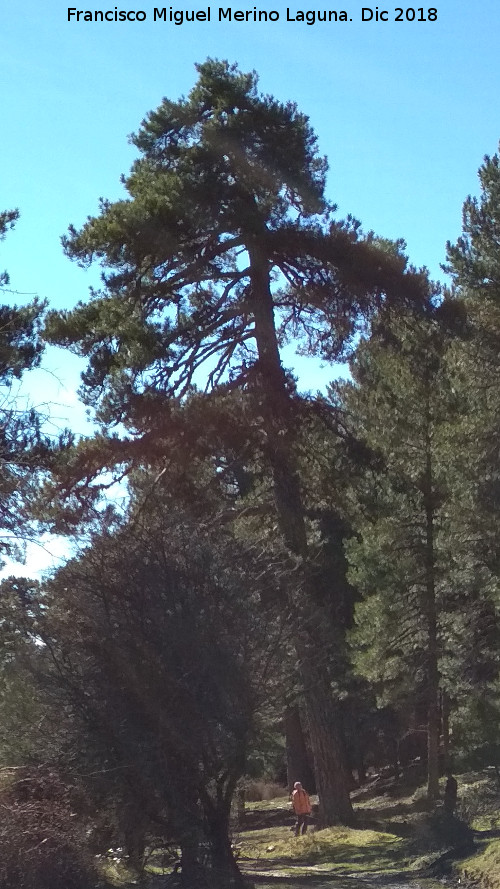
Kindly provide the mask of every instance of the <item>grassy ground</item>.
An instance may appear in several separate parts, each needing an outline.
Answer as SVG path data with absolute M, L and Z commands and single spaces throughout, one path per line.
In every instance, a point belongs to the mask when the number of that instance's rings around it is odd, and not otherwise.
M 349 830 L 334 828 L 312 833 L 302 837 L 294 837 L 288 827 L 274 827 L 267 829 L 245 832 L 240 835 L 238 844 L 240 865 L 243 871 L 250 873 L 266 873 L 276 876 L 302 875 L 323 873 L 333 876 L 364 876 L 368 873 L 389 873 L 400 870 L 409 864 L 404 854 L 403 841 L 399 838 L 378 831 Z
M 461 875 L 462 880 L 478 884 L 485 889 L 500 889 L 500 840 L 496 839 L 486 844 L 482 851 L 474 856 L 464 861 L 460 864 L 458 869 Z
M 337 879 L 348 875 L 389 887 L 403 883 L 425 885 L 425 876 L 478 882 L 485 889 L 500 889 L 500 790 L 493 775 L 487 771 L 459 775 L 459 818 L 450 824 L 439 810 L 433 814 L 427 810 L 424 787 L 415 782 L 405 786 L 390 780 L 380 780 L 353 794 L 359 829 L 353 830 L 338 828 L 309 833 L 306 837 L 295 838 L 290 829 L 293 823 L 288 801 L 283 799 L 252 804 L 248 808 L 248 828 L 237 837 L 241 868 L 249 873 L 272 874 L 277 878 L 296 875 L 304 878 L 326 874 Z M 474 855 L 463 860 L 473 834 L 476 851 Z
M 426 809 L 423 787 L 402 785 L 390 780 L 376 782 L 353 795 L 358 821 L 357 829 L 335 828 L 319 831 L 311 829 L 305 837 L 295 837 L 292 829 L 294 821 L 288 800 L 283 798 L 247 804 L 245 828 L 235 832 L 234 841 L 240 867 L 261 889 L 361 889 L 375 885 L 390 889 L 441 889 L 442 878 L 476 882 L 483 889 L 500 889 L 500 790 L 491 774 L 484 772 L 459 776 L 459 815 L 473 828 L 476 853 L 464 860 L 463 836 L 470 839 L 468 832 L 461 834 L 461 820 L 445 827 L 442 815 L 429 813 Z M 138 880 L 121 861 L 107 861 L 106 874 L 109 885 L 125 887 Z M 152 857 L 147 869 L 150 877 L 142 885 L 153 889 L 161 880 L 159 862 Z
M 500 889 L 500 786 L 491 771 L 483 773 L 470 773 L 462 776 L 461 813 L 475 831 L 476 854 L 457 864 L 457 870 L 462 882 L 474 882 L 484 889 Z

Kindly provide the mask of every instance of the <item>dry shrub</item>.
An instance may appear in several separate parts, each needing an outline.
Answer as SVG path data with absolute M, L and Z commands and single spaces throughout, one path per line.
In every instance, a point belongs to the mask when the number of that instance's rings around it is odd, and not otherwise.
M 288 796 L 288 789 L 279 784 L 262 779 L 249 781 L 246 785 L 245 790 L 245 797 L 247 801 L 252 802 L 265 801 Z
M 462 820 L 470 824 L 477 820 L 485 820 L 498 814 L 500 807 L 500 791 L 497 783 L 490 774 L 489 778 L 484 778 L 476 773 L 472 773 L 469 777 L 465 775 L 459 778 L 459 789 L 457 810 Z M 470 777 L 470 782 L 466 779 Z
M 97 884 L 97 877 L 92 857 L 86 848 L 85 831 L 73 808 L 72 792 L 54 772 L 26 771 L 9 787 L 0 791 L 0 889 L 90 889 Z

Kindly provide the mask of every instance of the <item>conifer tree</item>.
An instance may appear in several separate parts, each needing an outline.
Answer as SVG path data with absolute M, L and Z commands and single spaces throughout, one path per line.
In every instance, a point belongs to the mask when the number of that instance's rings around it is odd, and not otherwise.
M 322 823 L 352 822 L 348 776 L 331 699 L 329 679 L 317 654 L 322 622 L 321 612 L 314 606 L 306 520 L 295 452 L 296 430 L 302 411 L 292 377 L 283 369 L 280 347 L 291 339 L 304 351 L 329 361 L 347 355 L 360 329 L 377 309 L 389 312 L 391 304 L 426 303 L 427 291 L 422 276 L 406 271 L 406 260 L 397 247 L 380 244 L 373 236 L 363 237 L 356 221 L 334 222 L 333 208 L 324 197 L 327 162 L 318 153 L 316 139 L 307 119 L 295 106 L 258 93 L 256 73 L 245 74 L 227 63 L 210 60 L 198 66 L 199 79 L 187 98 L 174 102 L 167 99 L 145 119 L 132 141 L 140 155 L 124 182 L 128 196 L 114 203 L 102 201 L 100 213 L 79 230 L 72 228 L 63 243 L 68 256 L 85 265 L 97 259 L 103 264 L 103 290 L 69 312 L 52 315 L 48 328 L 50 341 L 67 346 L 90 360 L 83 378 L 85 397 L 106 429 L 122 422 L 133 440 L 117 442 L 107 437 L 102 465 L 125 464 L 161 430 L 165 448 L 170 417 L 194 385 L 204 385 L 209 402 L 214 391 L 245 390 L 250 408 L 245 418 L 258 438 L 272 475 L 276 515 L 281 535 L 301 579 L 289 597 L 301 627 L 294 640 L 305 689 Z M 79 458 L 87 479 L 99 462 L 99 447 L 81 447 Z M 189 446 L 189 434 L 183 442 L 171 437 L 171 447 Z
M 352 364 L 354 383 L 344 385 L 342 397 L 355 431 L 380 456 L 384 470 L 367 478 L 358 490 L 360 506 L 355 537 L 349 546 L 353 580 L 365 597 L 357 608 L 358 625 L 359 665 L 367 677 L 378 680 L 379 691 L 391 690 L 388 702 L 419 700 L 427 725 L 428 751 L 428 797 L 434 801 L 439 793 L 440 663 L 443 647 L 441 611 L 449 581 L 443 551 L 446 522 L 447 477 L 446 472 L 446 436 L 453 401 L 442 365 L 446 339 L 438 321 L 420 321 L 402 316 L 383 334 L 386 344 L 377 336 L 361 345 Z
M 479 198 L 468 197 L 463 206 L 463 233 L 455 245 L 448 244 L 448 270 L 451 274 L 459 297 L 467 313 L 468 323 L 468 337 L 462 342 L 458 342 L 450 358 L 455 387 L 464 401 L 464 421 L 457 433 L 457 474 L 460 479 L 464 536 L 476 541 L 474 548 L 477 559 L 499 574 L 500 566 L 497 551 L 500 481 L 498 456 L 500 419 L 499 376 L 498 356 L 500 348 L 500 162 L 498 155 L 486 157 L 479 171 L 481 191 Z
M 464 627 L 457 619 L 451 627 L 462 655 L 463 668 L 455 678 L 464 725 L 456 732 L 464 738 L 464 744 L 480 745 L 479 737 L 487 738 L 491 733 L 484 715 L 497 710 L 499 689 L 500 563 L 498 540 L 500 529 L 500 464 L 499 460 L 500 384 L 498 357 L 500 350 L 500 158 L 498 154 L 486 156 L 479 170 L 480 193 L 478 197 L 469 196 L 464 203 L 462 234 L 455 244 L 448 243 L 448 271 L 452 277 L 457 296 L 467 315 L 467 337 L 456 342 L 450 352 L 448 361 L 454 387 L 463 404 L 462 418 L 455 430 L 453 513 L 455 532 L 455 576 L 457 593 L 467 597 L 467 611 L 463 618 Z

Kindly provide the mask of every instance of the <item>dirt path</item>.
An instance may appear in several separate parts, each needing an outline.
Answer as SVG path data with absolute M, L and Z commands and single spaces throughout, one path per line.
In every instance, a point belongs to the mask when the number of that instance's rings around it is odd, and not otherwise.
M 251 879 L 258 889 L 375 889 L 382 886 L 386 889 L 429 889 L 429 881 L 421 882 L 415 880 L 400 882 L 389 881 L 381 883 L 370 878 L 365 880 L 357 876 L 353 878 L 346 877 L 318 875 L 296 875 L 289 874 L 285 877 L 278 875 L 271 876 L 264 874 L 253 875 Z M 436 884 L 436 889 L 443 889 L 442 884 Z
M 280 872 L 279 868 L 268 870 L 263 869 L 261 863 L 254 866 L 247 862 L 243 871 L 255 885 L 259 889 L 443 889 L 443 881 L 435 881 L 427 879 L 409 878 L 404 874 L 358 874 L 351 876 L 347 874 L 340 874 L 336 871 L 329 871 L 324 866 L 294 867 L 287 867 L 286 872 Z

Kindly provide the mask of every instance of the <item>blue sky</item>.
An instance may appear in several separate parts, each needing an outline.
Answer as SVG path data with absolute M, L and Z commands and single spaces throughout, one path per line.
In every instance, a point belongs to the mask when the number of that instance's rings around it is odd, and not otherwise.
M 146 1 L 118 3 L 117 9 L 144 9 L 146 22 L 68 22 L 68 6 L 56 0 L 15 4 L 3 1 L 0 24 L 0 85 L 2 116 L 0 208 L 19 207 L 22 219 L 0 248 L 0 269 L 8 268 L 13 289 L 46 297 L 54 308 L 69 307 L 84 297 L 95 274 L 83 271 L 63 257 L 59 239 L 71 221 L 77 225 L 96 210 L 99 196 L 115 198 L 121 194 L 120 174 L 128 170 L 134 155 L 126 136 L 137 129 L 146 112 L 158 106 L 163 96 L 175 99 L 189 91 L 196 78 L 194 63 L 210 56 L 237 62 L 243 70 L 257 69 L 262 91 L 295 102 L 309 117 L 319 139 L 320 150 L 329 157 L 328 197 L 339 205 L 340 217 L 350 212 L 381 236 L 406 238 L 411 261 L 439 277 L 447 239 L 455 240 L 460 232 L 462 203 L 469 193 L 478 193 L 477 170 L 484 155 L 496 152 L 500 136 L 500 7 L 496 0 L 479 0 L 475 5 L 454 0 L 437 1 L 437 21 L 394 21 L 396 6 L 379 3 L 378 10 L 387 9 L 389 21 L 360 21 L 364 0 L 334 5 L 353 21 L 311 25 L 287 20 L 287 6 L 278 0 L 255 7 L 280 12 L 279 22 L 218 22 L 219 5 L 199 2 L 173 4 L 173 9 L 211 10 L 211 22 L 185 23 L 181 26 L 153 20 L 154 5 Z M 63 424 L 75 399 L 79 365 L 69 355 L 51 349 L 45 370 L 32 383 L 35 400 L 56 401 L 55 422 Z M 289 6 L 291 19 L 298 10 L 331 9 L 309 1 Z M 98 0 L 84 0 L 77 8 L 115 10 L 115 4 L 104 5 Z M 306 379 L 311 389 L 328 377 L 330 371 L 317 371 Z M 78 430 L 85 430 L 82 411 L 71 414 Z M 232 9 L 254 9 L 254 4 L 234 3 Z M 414 7 L 417 18 L 432 7 Z

